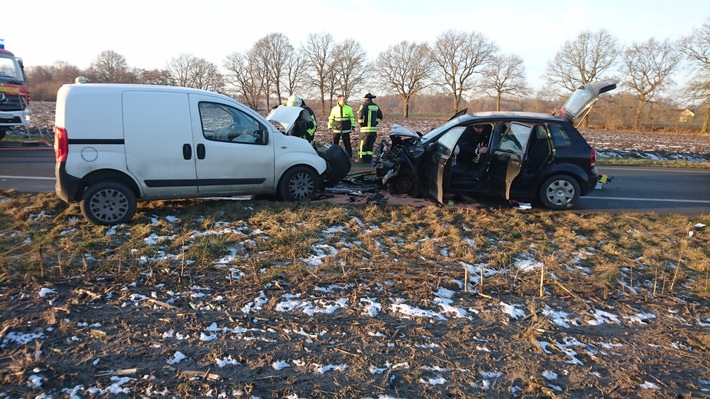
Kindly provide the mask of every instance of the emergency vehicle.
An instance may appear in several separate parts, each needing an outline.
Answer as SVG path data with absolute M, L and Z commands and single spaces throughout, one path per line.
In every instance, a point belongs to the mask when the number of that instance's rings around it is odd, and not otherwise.
M 5 49 L 4 43 L 4 39 L 0 38 L 0 139 L 4 138 L 8 130 L 17 127 L 22 127 L 27 128 L 30 123 L 31 112 L 29 107 L 30 101 L 29 91 L 25 81 L 24 68 L 22 60 L 15 57 L 13 53 Z

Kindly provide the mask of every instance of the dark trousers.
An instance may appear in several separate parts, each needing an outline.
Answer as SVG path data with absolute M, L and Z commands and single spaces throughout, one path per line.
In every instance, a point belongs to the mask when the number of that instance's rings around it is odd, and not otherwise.
M 362 160 L 367 162 L 371 161 L 374 154 L 374 146 L 376 139 L 377 135 L 376 131 L 371 133 L 361 133 L 360 143 L 359 156 Z
M 352 152 L 350 136 L 350 132 L 346 132 L 348 133 L 334 133 L 333 136 L 333 143 L 334 145 L 338 145 L 341 137 L 342 136 L 343 141 L 343 145 L 349 157 L 352 157 Z

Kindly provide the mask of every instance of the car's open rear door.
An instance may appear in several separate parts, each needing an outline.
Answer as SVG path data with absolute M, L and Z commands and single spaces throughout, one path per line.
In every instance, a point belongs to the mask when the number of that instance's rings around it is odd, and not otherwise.
M 452 156 L 456 145 L 461 135 L 465 131 L 465 126 L 459 126 L 452 129 L 440 137 L 434 145 L 430 159 L 424 159 L 425 164 L 423 168 L 428 189 L 430 195 L 440 203 L 444 204 L 444 196 L 445 190 L 448 184 L 450 165 L 453 160 Z M 427 153 L 423 156 L 427 157 Z
M 600 94 L 613 90 L 617 87 L 618 81 L 613 80 L 611 81 L 599 81 L 587 84 L 577 89 L 567 101 L 561 109 L 557 111 L 559 115 L 576 125 L 584 118 L 598 99 Z
M 519 174 L 522 168 L 524 151 L 526 147 L 532 130 L 532 126 L 515 122 L 503 123 L 500 144 L 494 149 L 490 157 L 490 163 L 489 174 L 492 187 L 496 194 L 502 198 L 510 200 L 510 189 L 515 179 Z

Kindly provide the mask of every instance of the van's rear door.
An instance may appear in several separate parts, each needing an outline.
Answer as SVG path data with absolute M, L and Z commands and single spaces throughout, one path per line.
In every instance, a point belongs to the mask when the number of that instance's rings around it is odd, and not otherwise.
M 193 155 L 193 136 L 192 136 L 188 95 L 184 93 L 158 92 L 136 90 L 123 92 L 123 115 L 126 163 L 128 170 L 136 176 L 141 183 L 144 197 L 148 198 L 155 195 L 166 197 L 173 196 L 182 197 L 197 193 L 195 160 Z

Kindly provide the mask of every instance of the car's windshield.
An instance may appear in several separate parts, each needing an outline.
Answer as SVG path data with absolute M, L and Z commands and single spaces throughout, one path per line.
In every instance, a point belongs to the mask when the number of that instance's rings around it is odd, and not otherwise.
M 465 120 L 471 119 L 470 115 L 466 114 L 448 121 L 442 125 L 438 127 L 433 129 L 422 137 L 421 141 L 423 144 L 434 138 L 438 137 L 442 133 L 457 125 L 461 124 Z

